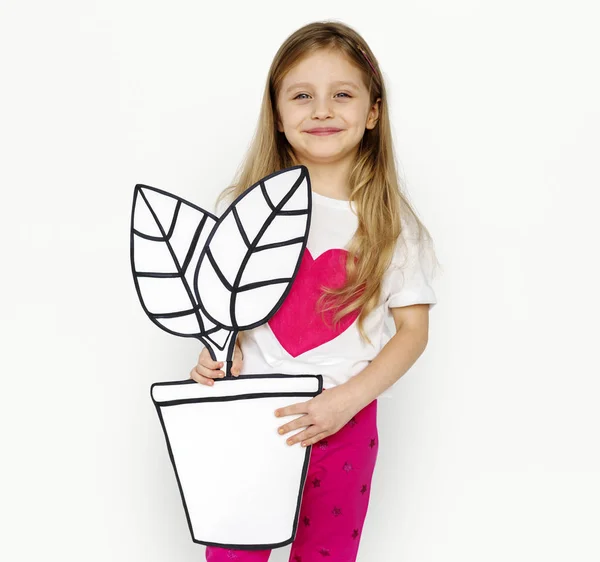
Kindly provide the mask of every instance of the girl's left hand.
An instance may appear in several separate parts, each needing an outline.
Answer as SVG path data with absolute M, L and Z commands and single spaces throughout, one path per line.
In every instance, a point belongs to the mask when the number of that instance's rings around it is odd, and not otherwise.
M 305 414 L 282 426 L 278 430 L 281 435 L 298 428 L 305 427 L 306 429 L 290 437 L 286 442 L 289 446 L 301 441 L 301 446 L 309 446 L 338 431 L 359 411 L 360 407 L 346 388 L 342 384 L 325 390 L 320 394 L 305 402 L 293 404 L 275 411 L 277 417 L 299 414 Z

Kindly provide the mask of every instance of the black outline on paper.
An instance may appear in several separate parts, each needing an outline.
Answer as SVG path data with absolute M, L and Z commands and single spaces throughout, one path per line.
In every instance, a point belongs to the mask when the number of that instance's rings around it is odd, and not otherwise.
M 135 185 L 131 216 L 130 243 L 130 259 L 132 272 L 138 297 L 146 314 L 152 322 L 166 332 L 182 337 L 193 337 L 200 340 L 208 350 L 213 360 L 217 358 L 213 348 L 223 351 L 227 346 L 225 374 L 227 378 L 232 378 L 230 371 L 238 331 L 248 330 L 268 322 L 278 310 L 290 291 L 293 281 L 299 270 L 308 239 L 312 212 L 312 194 L 310 178 L 307 167 L 303 165 L 296 165 L 272 173 L 262 178 L 237 197 L 223 212 L 219 217 L 186 200 L 161 189 L 142 184 Z M 260 189 L 266 203 L 272 211 L 254 239 L 259 240 L 276 216 L 307 215 L 306 226 L 303 235 L 286 241 L 267 244 L 263 246 L 253 246 L 246 235 L 236 209 L 237 203 L 255 189 Z M 238 286 L 246 264 L 252 253 L 267 249 L 301 243 L 295 268 L 291 277 L 274 279 Z M 210 250 L 210 242 L 217 232 L 220 225 L 231 211 L 240 233 L 249 250 L 243 261 L 232 286 L 227 281 L 218 267 Z M 192 306 L 186 310 L 164 313 L 151 313 L 145 305 L 138 281 L 138 277 L 171 278 L 180 278 Z M 275 283 L 287 283 L 287 287 L 269 313 L 254 323 L 240 327 L 235 321 L 235 305 L 236 293 Z M 215 272 L 223 284 L 233 293 L 230 305 L 230 314 L 232 325 L 224 325 L 210 315 L 203 304 L 197 283 L 200 268 L 205 256 L 210 262 Z M 136 272 L 134 258 L 135 236 L 166 244 L 177 273 L 149 272 Z M 175 227 L 177 216 L 183 203 L 204 214 L 198 225 L 183 263 L 180 264 L 169 241 Z M 144 194 L 143 189 L 151 190 L 177 200 L 169 230 L 165 231 L 154 210 Z M 299 176 L 278 205 L 274 206 L 268 195 L 265 185 L 266 180 L 297 169 L 301 170 Z M 161 232 L 161 237 L 145 235 L 134 229 L 135 208 L 138 197 L 142 197 Z M 157 318 L 173 318 L 185 316 L 194 313 L 199 329 L 198 333 L 191 334 L 178 333 L 157 322 Z M 196 264 L 193 278 L 193 288 L 189 286 L 185 276 L 202 231 L 206 225 L 209 216 L 215 221 L 201 251 Z M 305 179 L 307 183 L 307 210 L 281 211 L 288 200 L 293 196 Z M 229 332 L 222 347 L 209 335 L 220 331 Z M 205 329 L 201 311 L 215 326 L 209 329 Z
M 279 393 L 249 393 L 231 396 L 194 398 L 165 401 L 156 401 L 152 395 L 155 386 L 199 384 L 192 379 L 162 382 L 151 384 L 151 395 L 158 414 L 182 500 L 192 540 L 199 544 L 244 550 L 257 550 L 278 548 L 293 542 L 298 527 L 300 507 L 310 458 L 311 446 L 306 447 L 295 514 L 290 538 L 280 543 L 253 545 L 214 543 L 195 538 L 183 491 L 161 409 L 182 404 L 250 399 L 266 397 L 315 397 L 323 391 L 323 376 L 311 374 L 292 375 L 279 373 L 231 376 L 230 372 L 237 333 L 265 324 L 277 311 L 287 296 L 300 267 L 308 240 L 312 211 L 312 193 L 309 173 L 305 166 L 301 165 L 283 169 L 266 176 L 247 189 L 231 203 L 219 217 L 186 200 L 160 189 L 142 184 L 135 185 L 131 214 L 130 243 L 130 263 L 137 294 L 144 311 L 153 323 L 166 332 L 182 337 L 194 337 L 204 343 L 212 358 L 216 359 L 214 348 L 223 351 L 227 347 L 225 375 L 224 379 L 215 379 L 215 383 L 224 383 L 239 379 L 292 377 L 317 378 L 318 390 L 313 392 Z M 254 189 L 260 189 L 265 202 L 272 211 L 255 237 L 258 242 L 276 216 L 307 215 L 304 235 L 283 241 L 258 246 L 249 240 L 236 209 L 237 204 Z M 267 249 L 301 243 L 295 268 L 291 277 L 274 279 L 239 286 L 245 266 L 252 253 Z M 231 287 L 221 273 L 210 250 L 210 242 L 221 224 L 231 211 L 248 251 Z M 138 281 L 139 277 L 170 278 L 180 278 L 189 298 L 191 307 L 185 310 L 157 313 L 151 313 L 145 305 Z M 236 323 L 234 312 L 236 293 L 275 283 L 287 283 L 287 287 L 276 304 L 266 316 L 252 324 L 241 327 Z M 232 293 L 230 313 L 233 326 L 225 326 L 212 317 L 203 305 L 197 286 L 200 267 L 206 256 L 221 281 Z M 135 236 L 156 242 L 166 243 L 177 273 L 136 271 L 134 258 Z M 181 264 L 170 242 L 182 204 L 184 204 L 203 214 L 190 241 L 190 246 Z M 278 205 L 274 206 L 268 195 L 265 184 L 268 179 L 299 168 L 300 174 Z M 174 199 L 176 204 L 168 230 L 162 225 L 143 191 L 150 190 Z M 143 198 L 162 236 L 150 236 L 134 229 L 137 197 Z M 156 319 L 180 317 L 195 314 L 199 330 L 197 334 L 185 334 L 176 332 L 160 324 Z M 281 210 L 306 179 L 307 185 L 307 209 L 285 211 Z M 195 264 L 191 263 L 203 230 L 211 218 L 214 223 Z M 210 336 L 223 330 L 229 332 L 222 346 L 216 343 Z M 191 288 L 185 276 L 191 266 L 195 268 Z M 202 314 L 216 326 L 205 330 Z
M 306 447 L 304 462 L 300 478 L 300 484 L 291 534 L 289 538 L 279 543 L 272 543 L 252 545 L 244 544 L 230 544 L 205 541 L 195 537 L 184 494 L 162 413 L 160 408 L 175 406 L 180 404 L 225 401 L 271 397 L 288 397 L 292 396 L 313 398 L 323 391 L 323 375 L 294 375 L 275 373 L 273 374 L 239 375 L 234 379 L 275 378 L 287 378 L 291 377 L 316 378 L 318 382 L 318 388 L 316 392 L 274 393 L 266 392 L 225 396 L 194 398 L 166 401 L 156 401 L 152 395 L 152 391 L 155 386 L 161 386 L 199 384 L 192 379 L 154 383 L 151 387 L 151 396 L 156 408 L 160 421 L 182 501 L 191 537 L 194 542 L 203 545 L 242 550 L 258 550 L 279 548 L 292 543 L 295 538 L 299 521 L 299 516 L 303 493 L 309 464 L 312 445 Z M 215 379 L 215 383 L 231 382 L 224 379 Z

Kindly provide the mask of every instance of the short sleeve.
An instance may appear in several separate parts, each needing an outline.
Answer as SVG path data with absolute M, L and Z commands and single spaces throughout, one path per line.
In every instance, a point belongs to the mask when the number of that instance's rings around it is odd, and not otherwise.
M 432 284 L 434 273 L 435 257 L 429 241 L 416 239 L 406 228 L 397 243 L 392 262 L 388 270 L 388 292 L 386 303 L 388 308 L 408 306 L 415 304 L 430 304 L 430 310 L 438 302 Z

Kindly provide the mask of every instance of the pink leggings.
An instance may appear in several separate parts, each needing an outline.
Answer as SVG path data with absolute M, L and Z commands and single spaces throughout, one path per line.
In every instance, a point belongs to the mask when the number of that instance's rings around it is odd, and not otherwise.
M 370 494 L 370 487 L 378 450 L 377 413 L 377 400 L 373 400 L 337 432 L 318 442 L 312 446 L 307 476 L 303 493 L 296 536 L 292 545 L 289 562 L 355 562 L 364 522 L 366 517 Z M 235 550 L 211 546 L 206 546 L 206 562 L 267 562 L 272 550 Z M 297 442 L 292 446 L 301 446 Z

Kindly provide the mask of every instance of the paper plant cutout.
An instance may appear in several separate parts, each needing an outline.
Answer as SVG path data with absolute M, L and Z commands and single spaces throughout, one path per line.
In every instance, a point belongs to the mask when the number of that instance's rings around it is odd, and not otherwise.
M 153 322 L 166 331 L 175 335 L 200 338 L 216 361 L 231 361 L 236 336 L 239 331 L 253 328 L 268 321 L 281 305 L 299 268 L 307 240 L 310 223 L 311 192 L 308 171 L 304 166 L 296 166 L 263 178 L 237 198 L 219 218 L 195 205 L 162 190 L 139 184 L 135 186 L 131 235 L 131 259 L 136 288 L 144 310 Z
M 287 446 L 276 430 L 283 420 L 274 417 L 274 410 L 318 395 L 323 389 L 322 375 L 293 375 L 272 373 L 231 376 L 230 371 L 237 334 L 267 322 L 282 304 L 299 269 L 308 238 L 311 213 L 311 189 L 307 167 L 295 166 L 267 175 L 243 193 L 218 217 L 168 192 L 142 184 L 135 185 L 131 222 L 131 265 L 138 297 L 146 314 L 159 328 L 178 336 L 199 338 L 214 360 L 226 362 L 226 377 L 207 387 L 191 379 L 154 383 L 150 392 L 160 420 L 194 543 L 238 549 L 272 549 L 291 543 L 295 536 L 311 447 Z

